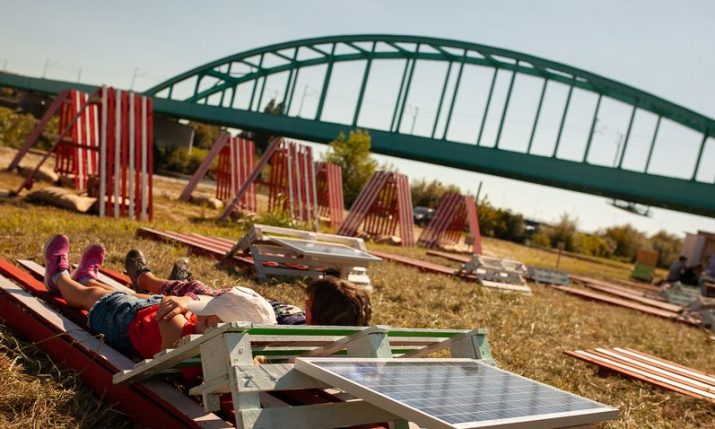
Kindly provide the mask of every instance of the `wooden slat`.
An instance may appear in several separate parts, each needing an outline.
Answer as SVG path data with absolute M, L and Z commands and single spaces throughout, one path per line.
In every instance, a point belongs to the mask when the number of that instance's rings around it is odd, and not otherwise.
M 700 399 L 704 399 L 709 401 L 715 403 L 715 394 L 708 391 L 693 387 L 688 383 L 684 383 L 672 380 L 671 378 L 663 375 L 651 372 L 652 368 L 645 367 L 638 365 L 629 364 L 621 361 L 590 350 L 578 350 L 574 351 L 565 351 L 566 354 L 596 365 L 663 388 Z
M 398 263 L 416 268 L 422 271 L 451 276 L 455 276 L 456 270 L 452 268 L 445 266 L 404 256 L 378 251 L 370 251 L 370 254 L 392 262 Z
M 550 286 L 551 288 L 584 298 L 603 302 L 640 311 L 649 314 L 692 325 L 699 325 L 700 322 L 691 318 L 686 318 L 677 313 L 669 311 L 628 300 L 619 298 L 609 295 L 579 289 L 560 286 Z
M 594 284 L 599 284 L 605 286 L 614 286 L 614 284 L 607 281 L 590 277 L 579 275 L 571 275 L 572 280 L 575 280 L 581 282 L 586 282 Z M 660 290 L 656 287 L 651 285 L 644 284 L 640 284 L 633 282 L 618 281 L 622 283 L 627 283 L 627 285 L 637 289 L 654 292 L 658 292 Z
M 428 250 L 426 253 L 431 256 L 437 256 L 456 262 L 464 263 L 468 263 L 472 258 L 468 256 L 463 256 L 455 254 L 440 251 Z
M 684 307 L 660 301 L 648 298 L 643 296 L 634 291 L 625 291 L 621 288 L 613 287 L 608 287 L 588 282 L 585 282 L 584 285 L 589 288 L 603 292 L 654 307 L 660 308 L 664 310 L 677 313 L 682 311 Z

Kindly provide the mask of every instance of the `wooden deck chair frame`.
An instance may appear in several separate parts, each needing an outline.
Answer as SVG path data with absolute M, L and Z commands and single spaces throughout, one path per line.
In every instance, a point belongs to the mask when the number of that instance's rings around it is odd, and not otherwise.
M 302 327 L 280 326 L 261 326 L 234 322 L 221 325 L 201 335 L 185 337 L 175 349 L 161 352 L 153 359 L 136 364 L 135 369 L 119 373 L 114 376 L 114 383 L 140 382 L 173 367 L 186 359 L 200 356 L 204 375 L 204 383 L 190 390 L 190 394 L 202 394 L 205 410 L 217 409 L 219 394 L 231 392 L 236 412 L 236 425 L 240 428 L 268 427 L 275 428 L 292 428 L 296 427 L 329 428 L 388 421 L 396 422 L 396 427 L 407 428 L 406 421 L 365 401 L 350 401 L 341 403 L 275 408 L 265 408 L 261 406 L 260 393 L 283 390 L 321 389 L 331 387 L 295 370 L 291 363 L 270 363 L 258 365 L 253 364 L 253 355 L 279 351 L 273 358 L 330 356 L 338 353 L 353 357 L 381 358 L 422 357 L 444 350 L 449 350 L 453 357 L 479 359 L 494 365 L 485 330 L 479 329 L 470 331 L 393 328 L 385 326 L 359 327 L 319 326 Z

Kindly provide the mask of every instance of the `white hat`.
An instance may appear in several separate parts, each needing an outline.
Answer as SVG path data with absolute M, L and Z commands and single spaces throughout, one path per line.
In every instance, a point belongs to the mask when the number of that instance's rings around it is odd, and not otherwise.
M 224 322 L 241 321 L 259 324 L 277 324 L 275 313 L 271 304 L 264 298 L 252 289 L 243 287 L 233 287 L 223 294 L 216 297 L 212 297 L 201 295 L 198 296 L 199 300 L 192 301 L 188 306 L 189 311 L 197 315 L 207 316 L 214 315 L 218 317 Z

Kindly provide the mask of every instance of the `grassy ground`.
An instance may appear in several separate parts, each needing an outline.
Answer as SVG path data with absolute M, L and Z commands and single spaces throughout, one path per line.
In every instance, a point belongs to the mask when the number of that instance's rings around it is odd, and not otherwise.
M 682 428 L 713 427 L 715 407 L 704 402 L 661 390 L 646 384 L 611 375 L 601 377 L 595 367 L 564 355 L 562 351 L 601 346 L 628 346 L 709 372 L 715 373 L 714 343 L 708 341 L 708 334 L 704 331 L 624 309 L 586 301 L 535 285 L 531 297 L 480 289 L 474 284 L 420 272 L 390 263 L 379 263 L 369 270 L 374 286 L 372 297 L 375 323 L 409 327 L 488 328 L 493 353 L 500 367 L 619 408 L 621 419 L 602 425 L 607 428 Z M 94 397 L 71 372 L 52 362 L 33 345 L 22 342 L 8 327 L 0 325 L 0 377 L 8 388 L 0 389 L 0 427 L 132 427 L 131 423 L 111 406 Z M 95 241 L 101 241 L 109 250 L 106 265 L 120 270 L 124 255 L 132 246 L 143 249 L 158 274 L 167 274 L 174 259 L 187 255 L 187 249 L 138 239 L 133 234 L 140 223 L 124 220 L 101 220 L 96 217 L 70 213 L 59 209 L 31 205 L 17 200 L 0 201 L 0 256 L 11 259 L 24 258 L 41 259 L 42 244 L 50 234 L 63 232 L 72 238 L 72 259 L 76 262 L 83 246 Z M 203 233 L 230 238 L 238 238 L 243 231 L 232 225 L 214 223 L 216 212 L 176 202 L 173 198 L 179 187 L 176 183 L 157 183 L 154 228 Z M 302 306 L 305 301 L 301 282 L 258 284 L 245 273 L 218 269 L 211 258 L 190 256 L 194 275 L 217 287 L 236 283 L 253 287 L 269 298 L 278 299 Z M 554 267 L 555 255 L 511 243 L 486 239 L 484 245 L 488 252 L 520 259 L 526 263 Z M 627 278 L 630 267 L 617 268 L 564 257 L 560 268 L 606 278 Z M 457 267 L 444 259 L 426 256 L 423 249 L 404 249 L 388 246 L 369 245 L 375 249 L 399 253 Z M 0 188 L 9 188 L 20 182 L 16 176 L 0 172 Z

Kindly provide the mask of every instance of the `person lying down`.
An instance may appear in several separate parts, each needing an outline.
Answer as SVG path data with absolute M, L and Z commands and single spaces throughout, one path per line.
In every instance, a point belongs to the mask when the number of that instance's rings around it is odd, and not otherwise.
M 106 253 L 100 244 L 89 245 L 84 251 L 77 269 L 71 275 L 69 260 L 70 243 L 67 236 L 57 235 L 48 240 L 44 248 L 45 270 L 45 283 L 48 289 L 60 294 L 71 307 L 88 310 L 88 326 L 96 332 L 103 334 L 107 343 L 122 353 L 129 355 L 136 354 L 146 359 L 165 349 L 174 347 L 182 336 L 201 333 L 220 322 L 242 321 L 260 324 L 275 324 L 282 320 L 287 323 L 294 322 L 303 314 L 292 309 L 274 305 L 250 288 L 238 286 L 218 291 L 209 288 L 192 278 L 185 268 L 175 266 L 170 280 L 160 279 L 152 274 L 141 252 L 132 249 L 127 256 L 125 266 L 136 290 L 146 289 L 154 294 L 118 291 L 96 280 Z M 371 314 L 370 300 L 365 290 L 337 277 L 327 276 L 311 283 L 307 289 L 305 322 L 312 324 L 363 326 L 368 325 Z M 184 296 L 156 294 L 156 292 L 180 294 Z

